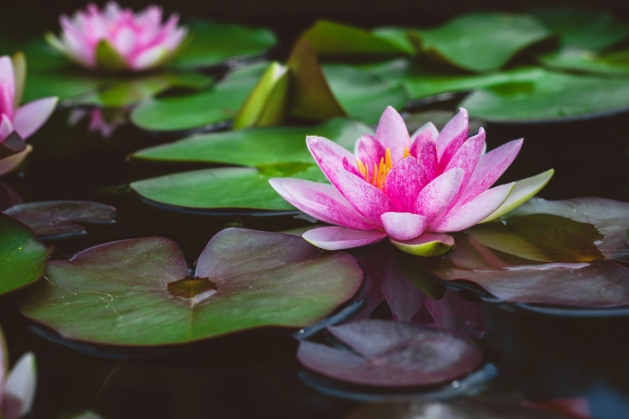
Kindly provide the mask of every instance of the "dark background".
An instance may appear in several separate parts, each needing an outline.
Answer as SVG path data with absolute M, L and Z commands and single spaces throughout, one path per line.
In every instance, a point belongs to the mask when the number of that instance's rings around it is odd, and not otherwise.
M 124 0 L 120 4 L 138 10 L 150 4 L 160 4 L 167 13 L 178 12 L 184 21 L 195 18 L 201 18 L 217 21 L 267 25 L 276 31 L 281 39 L 294 35 L 320 18 L 333 19 L 366 27 L 396 24 L 414 27 L 436 25 L 453 16 L 469 12 L 486 10 L 508 12 L 521 12 L 536 7 L 552 5 L 563 5 L 607 9 L 620 16 L 629 16 L 629 1 L 601 0 L 594 2 L 586 0 L 558 1 L 531 0 L 514 2 L 490 0 L 385 0 L 381 1 L 351 0 L 315 0 L 307 1 L 285 0 L 240 0 L 206 1 L 158 0 L 154 1 Z M 63 13 L 70 14 L 76 10 L 84 8 L 89 1 L 85 0 L 3 0 L 0 15 L 0 34 L 14 36 L 41 35 L 42 28 L 58 32 L 58 16 Z M 95 1 L 100 7 L 107 2 Z

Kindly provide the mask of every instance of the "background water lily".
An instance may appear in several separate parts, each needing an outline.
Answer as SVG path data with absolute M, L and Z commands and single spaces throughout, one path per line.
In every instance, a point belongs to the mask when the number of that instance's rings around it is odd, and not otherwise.
M 30 149 L 23 141 L 37 131 L 49 117 L 55 108 L 57 101 L 56 97 L 45 98 L 33 101 L 22 106 L 19 106 L 24 91 L 26 64 L 24 56 L 19 54 L 12 58 L 8 56 L 0 56 L 0 175 L 13 170 L 27 155 Z
M 14 366 L 12 370 L 7 374 L 7 367 L 8 363 L 6 349 L 6 345 L 1 330 L 0 331 L 0 417 L 7 419 L 17 419 L 26 415 L 30 412 L 33 402 L 35 394 L 37 377 L 36 376 L 36 363 L 34 354 L 30 352 L 23 355 Z
M 310 136 L 306 139 L 311 154 L 332 185 L 327 185 L 304 180 L 279 178 L 269 180 L 275 190 L 294 206 L 317 219 L 337 226 L 319 228 L 307 232 L 302 236 L 314 245 L 329 250 L 335 250 L 362 246 L 378 242 L 388 237 L 394 245 L 407 252 L 424 256 L 443 254 L 454 245 L 453 238 L 445 233 L 463 230 L 478 223 L 491 221 L 523 203 L 538 192 L 551 179 L 552 170 L 522 181 L 490 188 L 511 164 L 522 146 L 522 139 L 512 141 L 485 154 L 485 131 L 481 128 L 477 135 L 468 138 L 468 112 L 463 108 L 440 132 L 429 122 L 410 137 L 402 117 L 389 106 L 381 117 L 375 136 L 364 135 L 357 141 L 354 155 L 326 138 Z
M 109 2 L 102 10 L 93 4 L 88 5 L 86 11 L 77 11 L 73 17 L 63 16 L 60 19 L 62 30 L 60 38 L 51 33 L 47 34 L 47 40 L 57 50 L 72 60 L 87 68 L 125 69 L 139 71 L 158 67 L 171 58 L 186 37 L 187 28 L 178 26 L 179 17 L 174 14 L 164 23 L 162 23 L 162 8 L 155 6 L 150 6 L 141 12 L 135 13 L 129 9 L 121 9 L 117 3 Z

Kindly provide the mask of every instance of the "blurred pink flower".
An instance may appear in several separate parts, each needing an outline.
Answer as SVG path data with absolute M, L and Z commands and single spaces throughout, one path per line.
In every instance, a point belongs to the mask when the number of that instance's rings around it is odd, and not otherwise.
M 17 167 L 30 151 L 30 147 L 23 142 L 43 125 L 55 109 L 57 98 L 52 97 L 36 100 L 19 107 L 24 89 L 25 76 L 21 71 L 16 75 L 13 60 L 8 56 L 1 56 L 0 61 L 0 175 L 8 172 Z M 21 68 L 26 67 L 22 64 Z
M 77 11 L 73 17 L 61 16 L 60 21 L 62 29 L 60 39 L 50 32 L 46 38 L 53 47 L 74 61 L 88 68 L 126 69 L 136 71 L 155 68 L 165 63 L 176 51 L 187 35 L 187 28 L 178 26 L 179 17 L 174 14 L 164 23 L 162 23 L 162 8 L 151 5 L 141 12 L 135 13 L 130 9 L 121 9 L 117 3 L 109 2 L 101 11 L 95 4 L 88 4 L 86 11 Z
M 35 393 L 37 381 L 36 372 L 36 362 L 34 354 L 30 352 L 23 355 L 14 366 L 12 370 L 7 374 L 7 368 L 8 362 L 4 338 L 0 329 L 0 416 L 4 419 L 17 419 L 29 413 L 31 409 Z
M 104 139 L 111 137 L 117 128 L 125 124 L 126 120 L 126 116 L 127 109 L 110 109 L 107 116 L 103 109 L 99 108 L 86 109 L 84 108 L 76 108 L 72 110 L 69 119 L 69 125 L 74 126 L 80 122 L 84 117 L 89 116 L 89 131 L 94 133 L 99 132 Z
M 463 108 L 440 132 L 430 122 L 410 137 L 403 119 L 394 108 L 388 107 L 381 117 L 375 136 L 365 134 L 357 141 L 354 155 L 336 143 L 321 137 L 309 136 L 306 140 L 311 154 L 332 185 L 291 178 L 278 178 L 269 180 L 273 188 L 291 204 L 314 218 L 337 226 L 317 228 L 304 233 L 303 237 L 314 245 L 327 250 L 336 250 L 368 245 L 388 237 L 394 245 L 404 251 L 421 256 L 434 256 L 445 253 L 454 245 L 454 239 L 445 233 L 464 230 L 478 223 L 490 221 L 520 205 L 539 191 L 551 179 L 552 170 L 522 181 L 490 188 L 514 160 L 522 145 L 522 139 L 512 141 L 485 154 L 485 133 L 482 127 L 477 135 L 468 138 L 468 114 Z

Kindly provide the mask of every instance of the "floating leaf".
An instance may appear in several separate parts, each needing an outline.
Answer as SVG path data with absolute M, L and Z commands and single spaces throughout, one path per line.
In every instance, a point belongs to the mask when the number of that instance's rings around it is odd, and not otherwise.
M 569 7 L 547 7 L 533 10 L 532 14 L 553 31 L 558 33 L 561 46 L 567 46 L 590 50 L 595 50 L 612 46 L 625 38 L 629 35 L 629 26 L 615 18 L 611 13 L 607 12 Z
M 404 78 L 404 84 L 411 99 L 419 99 L 445 93 L 465 92 L 477 89 L 506 84 L 530 83 L 540 78 L 544 72 L 542 69 L 531 67 L 524 67 L 502 72 L 475 75 L 447 74 L 438 73 L 433 70 L 423 69 L 419 68 L 409 72 Z
M 321 55 L 340 55 L 344 56 L 351 55 L 397 55 L 404 54 L 413 55 L 416 51 L 413 45 L 406 35 L 406 30 L 397 28 L 382 28 L 369 32 L 356 27 L 324 20 L 320 20 L 301 36 L 309 42 L 317 53 Z
M 479 225 L 455 236 L 456 249 L 441 260 L 421 260 L 420 264 L 437 276 L 447 280 L 466 280 L 475 282 L 505 302 L 538 303 L 561 306 L 599 308 L 625 306 L 629 305 L 629 269 L 614 261 L 625 262 L 629 261 L 629 245 L 625 239 L 625 234 L 629 225 L 629 204 L 595 198 L 554 202 L 535 199 L 503 217 L 503 221 Z
M 470 116 L 496 122 L 507 122 L 524 121 L 529 122 L 561 120 L 567 118 L 581 118 L 595 115 L 615 113 L 629 109 L 629 78 L 606 78 L 591 76 L 557 73 L 540 70 L 534 80 L 498 85 L 476 91 L 467 97 L 460 105 L 469 111 Z
M 251 167 L 208 169 L 184 172 L 131 183 L 131 187 L 143 197 L 158 203 L 178 207 L 204 209 L 230 208 L 237 209 L 281 210 L 296 210 L 273 189 L 268 182 L 271 177 L 290 177 L 320 182 L 324 182 L 326 178 L 315 164 L 292 163 L 249 168 Z
M 354 294 L 362 282 L 362 272 L 351 256 L 341 253 L 323 253 L 300 238 L 282 234 L 229 228 L 217 234 L 202 253 L 197 264 L 195 279 L 190 279 L 187 266 L 176 243 L 164 238 L 142 238 L 104 244 L 81 252 L 68 261 L 52 261 L 48 270 L 47 281 L 32 289 L 20 302 L 19 308 L 26 316 L 53 329 L 66 338 L 103 344 L 140 346 L 181 344 L 247 329 L 269 326 L 304 327 L 325 317 Z M 186 296 L 170 290 L 185 288 L 185 281 L 212 283 L 216 288 L 195 287 L 196 292 Z M 59 304 L 61 298 L 66 304 Z
M 231 58 L 251 57 L 258 55 L 275 46 L 277 42 L 276 38 L 270 30 L 263 28 L 249 28 L 239 25 L 225 24 L 197 21 L 188 25 L 192 41 L 181 49 L 169 66 L 183 68 L 209 67 L 220 64 Z
M 352 149 L 356 141 L 361 135 L 373 132 L 369 127 L 361 123 L 346 119 L 334 119 L 330 121 L 315 127 L 274 127 L 227 131 L 195 136 L 183 140 L 142 150 L 133 154 L 134 158 L 164 161 L 221 163 L 249 166 L 271 165 L 281 163 L 294 163 L 298 162 L 312 164 L 313 159 L 306 146 L 305 139 L 307 135 L 315 135 L 328 138 L 348 149 Z
M 65 237 L 84 234 L 86 229 L 77 223 L 113 223 L 116 212 L 115 208 L 99 203 L 84 201 L 46 201 L 16 205 L 8 209 L 5 213 L 27 225 L 41 238 Z
M 629 50 L 624 50 L 607 53 L 594 52 L 589 50 L 571 47 L 565 47 L 558 51 L 543 55 L 539 57 L 540 62 L 546 66 L 555 69 L 605 75 L 614 75 L 625 76 L 629 75 Z
M 212 88 L 206 91 L 196 94 L 158 99 L 140 105 L 131 113 L 131 121 L 143 129 L 162 131 L 171 131 L 197 128 L 218 123 L 235 117 L 251 91 L 266 68 L 267 64 L 259 64 L 235 71 L 227 75 L 225 79 L 219 82 Z
M 500 69 L 515 55 L 520 51 L 550 37 L 552 33 L 533 17 L 526 15 L 511 15 L 492 13 L 472 13 L 455 19 L 438 28 L 418 31 L 414 32 L 420 44 L 423 51 L 434 54 L 454 65 L 463 69 L 476 72 L 494 71 Z
M 369 124 L 377 124 L 383 110 L 389 105 L 401 111 L 407 100 L 407 95 L 401 83 L 390 82 L 379 76 L 362 71 L 352 66 L 337 64 L 328 64 L 322 66 L 323 73 L 332 92 L 342 107 L 349 116 Z
M 27 286 L 36 281 L 45 273 L 49 256 L 54 249 L 44 246 L 31 229 L 15 220 L 7 215 L 0 213 L 0 267 L 0 294 L 4 294 Z
M 481 365 L 483 357 L 482 352 L 478 346 L 470 340 L 439 330 L 426 328 L 415 324 L 380 320 L 363 320 L 339 326 L 327 327 L 330 333 L 353 350 L 352 351 L 305 341 L 301 341 L 297 356 L 299 361 L 307 367 L 321 374 L 337 379 L 357 384 L 377 386 L 421 386 L 442 384 L 463 376 L 475 370 Z
M 351 414 L 347 419 L 430 419 L 436 418 L 444 419 L 560 419 L 565 417 L 541 409 L 524 406 L 520 404 L 501 401 L 481 400 L 459 400 L 451 402 L 417 401 L 403 401 L 372 403 Z

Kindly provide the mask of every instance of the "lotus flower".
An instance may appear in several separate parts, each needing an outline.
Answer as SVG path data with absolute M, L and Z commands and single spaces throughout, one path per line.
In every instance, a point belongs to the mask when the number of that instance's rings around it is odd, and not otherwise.
M 6 366 L 8 362 L 6 358 L 4 339 L 0 331 L 0 365 L 0 416 L 4 419 L 17 419 L 29 413 L 31 409 L 35 393 L 36 385 L 36 370 L 35 355 L 29 352 L 25 354 L 21 357 L 7 376 L 6 371 Z
M 18 166 L 31 149 L 23 141 L 30 136 L 40 128 L 49 117 L 55 108 L 57 101 L 56 97 L 45 98 L 34 101 L 19 107 L 24 89 L 25 77 L 25 62 L 23 54 L 16 54 L 13 60 L 7 56 L 0 56 L 0 175 L 8 172 Z
M 95 4 L 89 4 L 86 11 L 79 11 L 71 18 L 65 15 L 60 18 L 62 30 L 60 39 L 51 33 L 46 35 L 47 41 L 58 51 L 79 64 L 88 68 L 124 69 L 139 71 L 158 67 L 171 58 L 186 37 L 187 29 L 183 27 L 178 27 L 178 15 L 172 15 L 166 23 L 162 23 L 162 9 L 156 6 L 150 6 L 142 12 L 136 13 L 129 9 L 121 9 L 117 3 L 109 2 L 102 11 Z
M 332 185 L 290 178 L 277 178 L 269 180 L 273 188 L 291 204 L 312 217 L 335 226 L 317 228 L 302 234 L 306 240 L 322 249 L 335 250 L 368 245 L 388 237 L 394 245 L 404 251 L 421 256 L 435 256 L 447 252 L 454 244 L 454 239 L 446 233 L 460 231 L 479 223 L 491 221 L 527 201 L 545 185 L 553 174 L 551 170 L 534 177 L 517 182 L 490 188 L 514 160 L 522 145 L 522 139 L 512 141 L 485 154 L 485 131 L 481 128 L 476 136 L 468 138 L 468 114 L 463 108 L 440 132 L 429 122 L 410 137 L 402 117 L 389 106 L 381 117 L 375 136 L 365 134 L 357 141 L 354 155 L 336 143 L 322 137 L 308 136 L 306 141 L 311 154 Z

